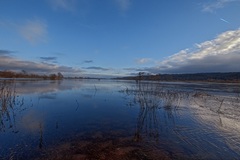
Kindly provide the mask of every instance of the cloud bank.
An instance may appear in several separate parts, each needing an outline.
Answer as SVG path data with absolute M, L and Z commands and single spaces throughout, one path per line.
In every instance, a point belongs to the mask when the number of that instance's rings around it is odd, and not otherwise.
M 0 51 L 5 51 L 6 54 L 0 54 L 0 66 L 1 70 L 6 70 L 19 71 L 24 70 L 27 72 L 32 73 L 43 74 L 47 74 L 61 72 L 65 75 L 69 75 L 80 74 L 81 72 L 81 70 L 72 68 L 73 67 L 54 65 L 56 64 L 42 63 L 35 62 L 29 61 L 27 61 L 19 59 L 13 57 L 6 53 L 10 52 L 12 51 L 2 50 Z M 45 57 L 44 59 L 50 59 Z M 51 59 L 55 57 L 50 58 Z
M 143 69 L 148 72 L 155 73 L 188 73 L 211 72 L 239 72 L 240 70 L 240 29 L 236 29 L 238 30 L 227 31 L 219 35 L 215 39 L 208 41 L 206 41 L 200 44 L 196 44 L 194 48 L 190 49 L 186 49 L 179 52 L 169 57 L 164 60 L 157 63 L 157 66 Z

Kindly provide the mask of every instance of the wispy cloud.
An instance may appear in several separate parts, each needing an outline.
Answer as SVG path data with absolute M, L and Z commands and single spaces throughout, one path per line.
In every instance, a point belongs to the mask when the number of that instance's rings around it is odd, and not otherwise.
M 220 18 L 220 20 L 226 23 L 230 24 L 228 21 L 222 18 Z
M 11 32 L 21 36 L 23 38 L 29 42 L 34 44 L 47 41 L 47 33 L 48 35 L 47 29 L 47 25 L 45 21 L 35 18 L 36 19 L 28 20 L 17 21 L 7 20 L 1 20 L 0 23 L 0 27 L 6 31 L 7 32 Z
M 85 60 L 81 62 L 80 65 L 93 63 L 93 60 Z
M 240 0 L 214 0 L 214 2 L 211 1 L 211 3 L 204 4 L 202 10 L 202 11 L 207 12 L 213 12 L 218 9 L 223 8 L 230 3 L 235 2 L 240 2 Z
M 131 2 L 130 0 L 115 0 L 115 1 L 117 4 L 120 10 L 125 12 L 126 11 L 130 8 Z
M 93 66 L 91 67 L 87 67 L 83 69 L 86 69 L 95 70 L 108 71 L 110 69 L 106 68 Z
M 40 57 L 40 60 L 44 62 L 51 63 L 57 63 L 57 57 Z
M 56 10 L 60 10 L 71 11 L 69 12 L 75 11 L 76 8 L 75 8 L 77 1 L 78 0 L 48 0 L 52 8 Z
M 72 68 L 73 67 L 55 65 L 55 64 L 44 63 L 40 63 L 36 62 L 23 60 L 16 58 L 13 57 L 9 55 L 1 55 L 0 53 L 0 66 L 1 70 L 8 70 L 19 71 L 24 70 L 31 73 L 47 74 L 52 73 L 61 72 L 66 75 L 76 74 L 80 74 L 81 70 Z
M 8 55 L 12 53 L 14 53 L 14 51 L 6 50 L 1 50 L 0 48 L 0 56 L 3 55 Z
M 155 73 L 185 73 L 208 72 L 239 72 L 240 70 L 240 29 L 236 29 L 238 30 L 227 31 L 219 35 L 213 40 L 204 42 L 200 44 L 196 44 L 195 48 L 190 49 L 186 49 L 179 52 L 173 55 L 162 61 L 160 61 L 156 67 L 146 68 L 143 70 Z
M 130 71 L 136 71 L 138 69 L 136 68 L 132 68 L 134 67 L 130 68 L 123 68 L 123 70 Z
M 57 57 L 40 57 L 41 60 L 50 61 L 57 60 Z
M 153 61 L 151 58 L 140 58 L 142 59 L 137 59 L 136 62 L 138 64 L 144 64 L 149 63 Z
M 25 24 L 22 25 L 18 25 L 18 30 L 22 37 L 31 43 L 46 42 L 47 38 L 47 25 L 43 21 L 37 20 L 28 20 Z
M 93 60 L 86 60 L 84 61 L 82 62 L 84 63 L 93 63 Z

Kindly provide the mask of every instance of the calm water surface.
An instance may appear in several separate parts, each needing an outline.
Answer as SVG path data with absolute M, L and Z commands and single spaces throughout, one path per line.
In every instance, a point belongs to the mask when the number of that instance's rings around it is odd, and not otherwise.
M 24 80 L 0 80 L 0 159 L 240 159 L 240 84 L 187 83 L 140 82 L 132 81 L 92 80 L 32 81 Z

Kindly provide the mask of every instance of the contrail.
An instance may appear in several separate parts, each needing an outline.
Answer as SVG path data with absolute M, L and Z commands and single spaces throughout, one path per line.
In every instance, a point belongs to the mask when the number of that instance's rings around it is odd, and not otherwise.
M 226 20 L 222 18 L 220 18 L 220 20 L 226 23 L 230 24 L 231 23 Z

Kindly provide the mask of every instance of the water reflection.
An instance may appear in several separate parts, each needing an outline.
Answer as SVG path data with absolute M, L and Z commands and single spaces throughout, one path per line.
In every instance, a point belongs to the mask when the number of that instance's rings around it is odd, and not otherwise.
M 139 112 L 137 122 L 136 131 L 133 139 L 138 142 L 144 141 L 153 141 L 163 143 L 164 139 L 169 142 L 174 143 L 173 140 L 177 143 L 181 144 L 182 152 L 190 152 L 193 154 L 205 153 L 207 157 L 211 158 L 220 156 L 221 157 L 226 157 L 231 151 L 234 156 L 238 156 L 240 151 L 240 139 L 239 135 L 240 131 L 240 111 L 239 94 L 234 91 L 235 86 L 230 86 L 228 92 L 223 91 L 221 92 L 216 88 L 217 92 L 213 92 L 214 88 L 204 86 L 198 86 L 198 88 L 206 88 L 200 90 L 194 89 L 194 84 L 184 84 L 184 87 L 177 85 L 179 84 L 169 86 L 165 84 L 154 82 L 144 82 L 138 81 L 134 87 L 127 88 L 123 91 L 130 99 L 129 106 L 135 106 L 139 107 Z M 217 145 L 228 147 L 232 149 L 225 152 L 220 153 L 221 148 Z M 213 155 L 211 150 L 215 150 L 217 154 Z M 174 150 L 174 146 L 170 146 L 170 150 Z M 204 143 L 208 144 L 206 148 Z M 164 147 L 169 147 L 169 144 Z M 188 149 L 184 151 L 187 147 Z
M 40 123 L 39 126 L 40 134 L 39 143 L 38 147 L 39 145 L 39 149 L 42 149 L 44 144 L 43 137 L 43 130 L 42 123 Z
M 211 93 L 203 92 L 196 92 L 196 93 L 192 95 L 192 106 L 193 106 L 204 109 L 199 114 L 200 116 L 204 116 L 205 121 L 213 121 L 213 117 L 206 117 L 207 113 L 205 112 L 209 112 L 209 111 L 213 114 L 218 116 L 219 118 L 219 123 L 220 127 L 228 128 L 232 128 L 232 130 L 237 130 L 240 134 L 240 124 L 235 122 L 240 122 L 240 98 L 238 94 L 239 93 L 235 93 L 238 95 L 231 94 L 227 95 L 220 95 Z
M 175 118 L 182 113 L 178 111 L 188 108 L 196 115 L 202 117 L 201 123 L 209 123 L 210 120 L 217 128 L 223 129 L 222 127 L 238 131 L 240 134 L 240 99 L 239 86 L 235 85 L 216 84 L 212 84 L 213 88 L 207 84 L 188 84 L 184 83 L 183 86 L 178 84 L 167 84 L 163 83 L 138 81 L 135 86 L 130 87 L 125 89 L 124 92 L 129 97 L 133 96 L 133 99 L 130 98 L 129 107 L 137 104 L 140 106 L 140 110 L 138 118 L 138 130 L 141 130 L 142 133 L 148 133 L 150 129 L 149 127 L 157 128 L 161 127 L 160 121 L 175 124 Z M 216 119 L 219 120 L 219 123 L 215 123 Z M 163 116 L 164 120 L 160 120 Z M 215 116 L 212 115 L 217 115 L 217 119 Z M 156 135 L 158 135 L 155 131 Z M 149 136 L 152 134 L 148 134 Z
M 210 125 L 213 127 L 217 128 L 218 132 L 218 134 L 222 136 L 224 140 L 223 140 L 228 146 L 230 148 L 236 152 L 239 157 L 240 149 L 240 135 L 239 137 L 240 131 L 240 100 L 239 93 L 236 89 L 232 92 L 227 94 L 220 94 L 205 92 L 203 91 L 194 93 L 191 100 L 191 106 L 198 109 L 198 112 L 196 112 L 196 118 L 199 118 L 199 121 L 205 124 Z
M 140 108 L 137 123 L 136 132 L 134 138 L 135 141 L 141 141 L 144 137 L 153 138 L 157 142 L 160 135 L 159 132 L 163 129 L 164 123 L 168 125 L 175 125 L 175 116 L 177 116 L 180 104 L 183 100 L 189 97 L 189 93 L 185 92 L 170 90 L 166 88 L 160 83 L 151 83 L 147 82 L 137 81 L 136 85 L 132 88 L 128 88 L 124 91 L 126 95 L 130 96 L 133 95 L 133 100 L 129 103 L 130 105 L 134 104 L 138 104 Z
M 14 81 L 0 81 L 0 132 L 5 132 L 7 128 L 12 130 L 12 132 L 16 133 L 18 132 L 16 128 L 16 112 L 21 112 L 25 110 L 27 108 L 24 108 L 24 98 L 21 98 L 21 99 L 16 95 L 16 91 L 15 86 L 16 88 Z
M 68 80 L 70 81 L 64 80 L 43 80 L 16 80 L 15 84 L 18 89 L 18 93 L 21 94 L 29 94 L 40 93 L 44 95 L 47 93 L 53 93 L 66 90 L 71 90 L 78 89 L 81 87 L 82 81 L 78 80 Z
M 0 150 L 8 158 L 15 155 L 12 159 L 34 157 L 38 157 L 40 153 L 44 154 L 49 153 L 66 155 L 96 159 L 102 156 L 120 157 L 123 159 L 132 158 L 141 159 L 161 159 L 154 156 L 164 150 L 164 154 L 174 158 L 182 157 L 193 158 L 196 156 L 204 156 L 210 159 L 223 158 L 229 156 L 234 158 L 240 155 L 235 152 L 240 151 L 239 123 L 240 111 L 240 101 L 239 94 L 235 92 L 236 86 L 229 89 L 225 86 L 223 91 L 199 84 L 182 84 L 150 82 L 140 81 L 136 83 L 132 81 L 78 81 L 71 80 L 62 82 L 44 81 L 25 82 L 2 81 L 0 87 L 1 120 L 0 141 Z M 9 130 L 19 134 L 8 133 Z M 31 151 L 31 157 L 27 154 Z M 49 157 L 44 155 L 43 159 Z M 125 85 L 125 89 L 120 89 Z M 0 158 L 5 157 L 0 154 Z M 129 106 L 124 105 L 128 102 Z M 234 134 L 232 130 L 237 131 Z

